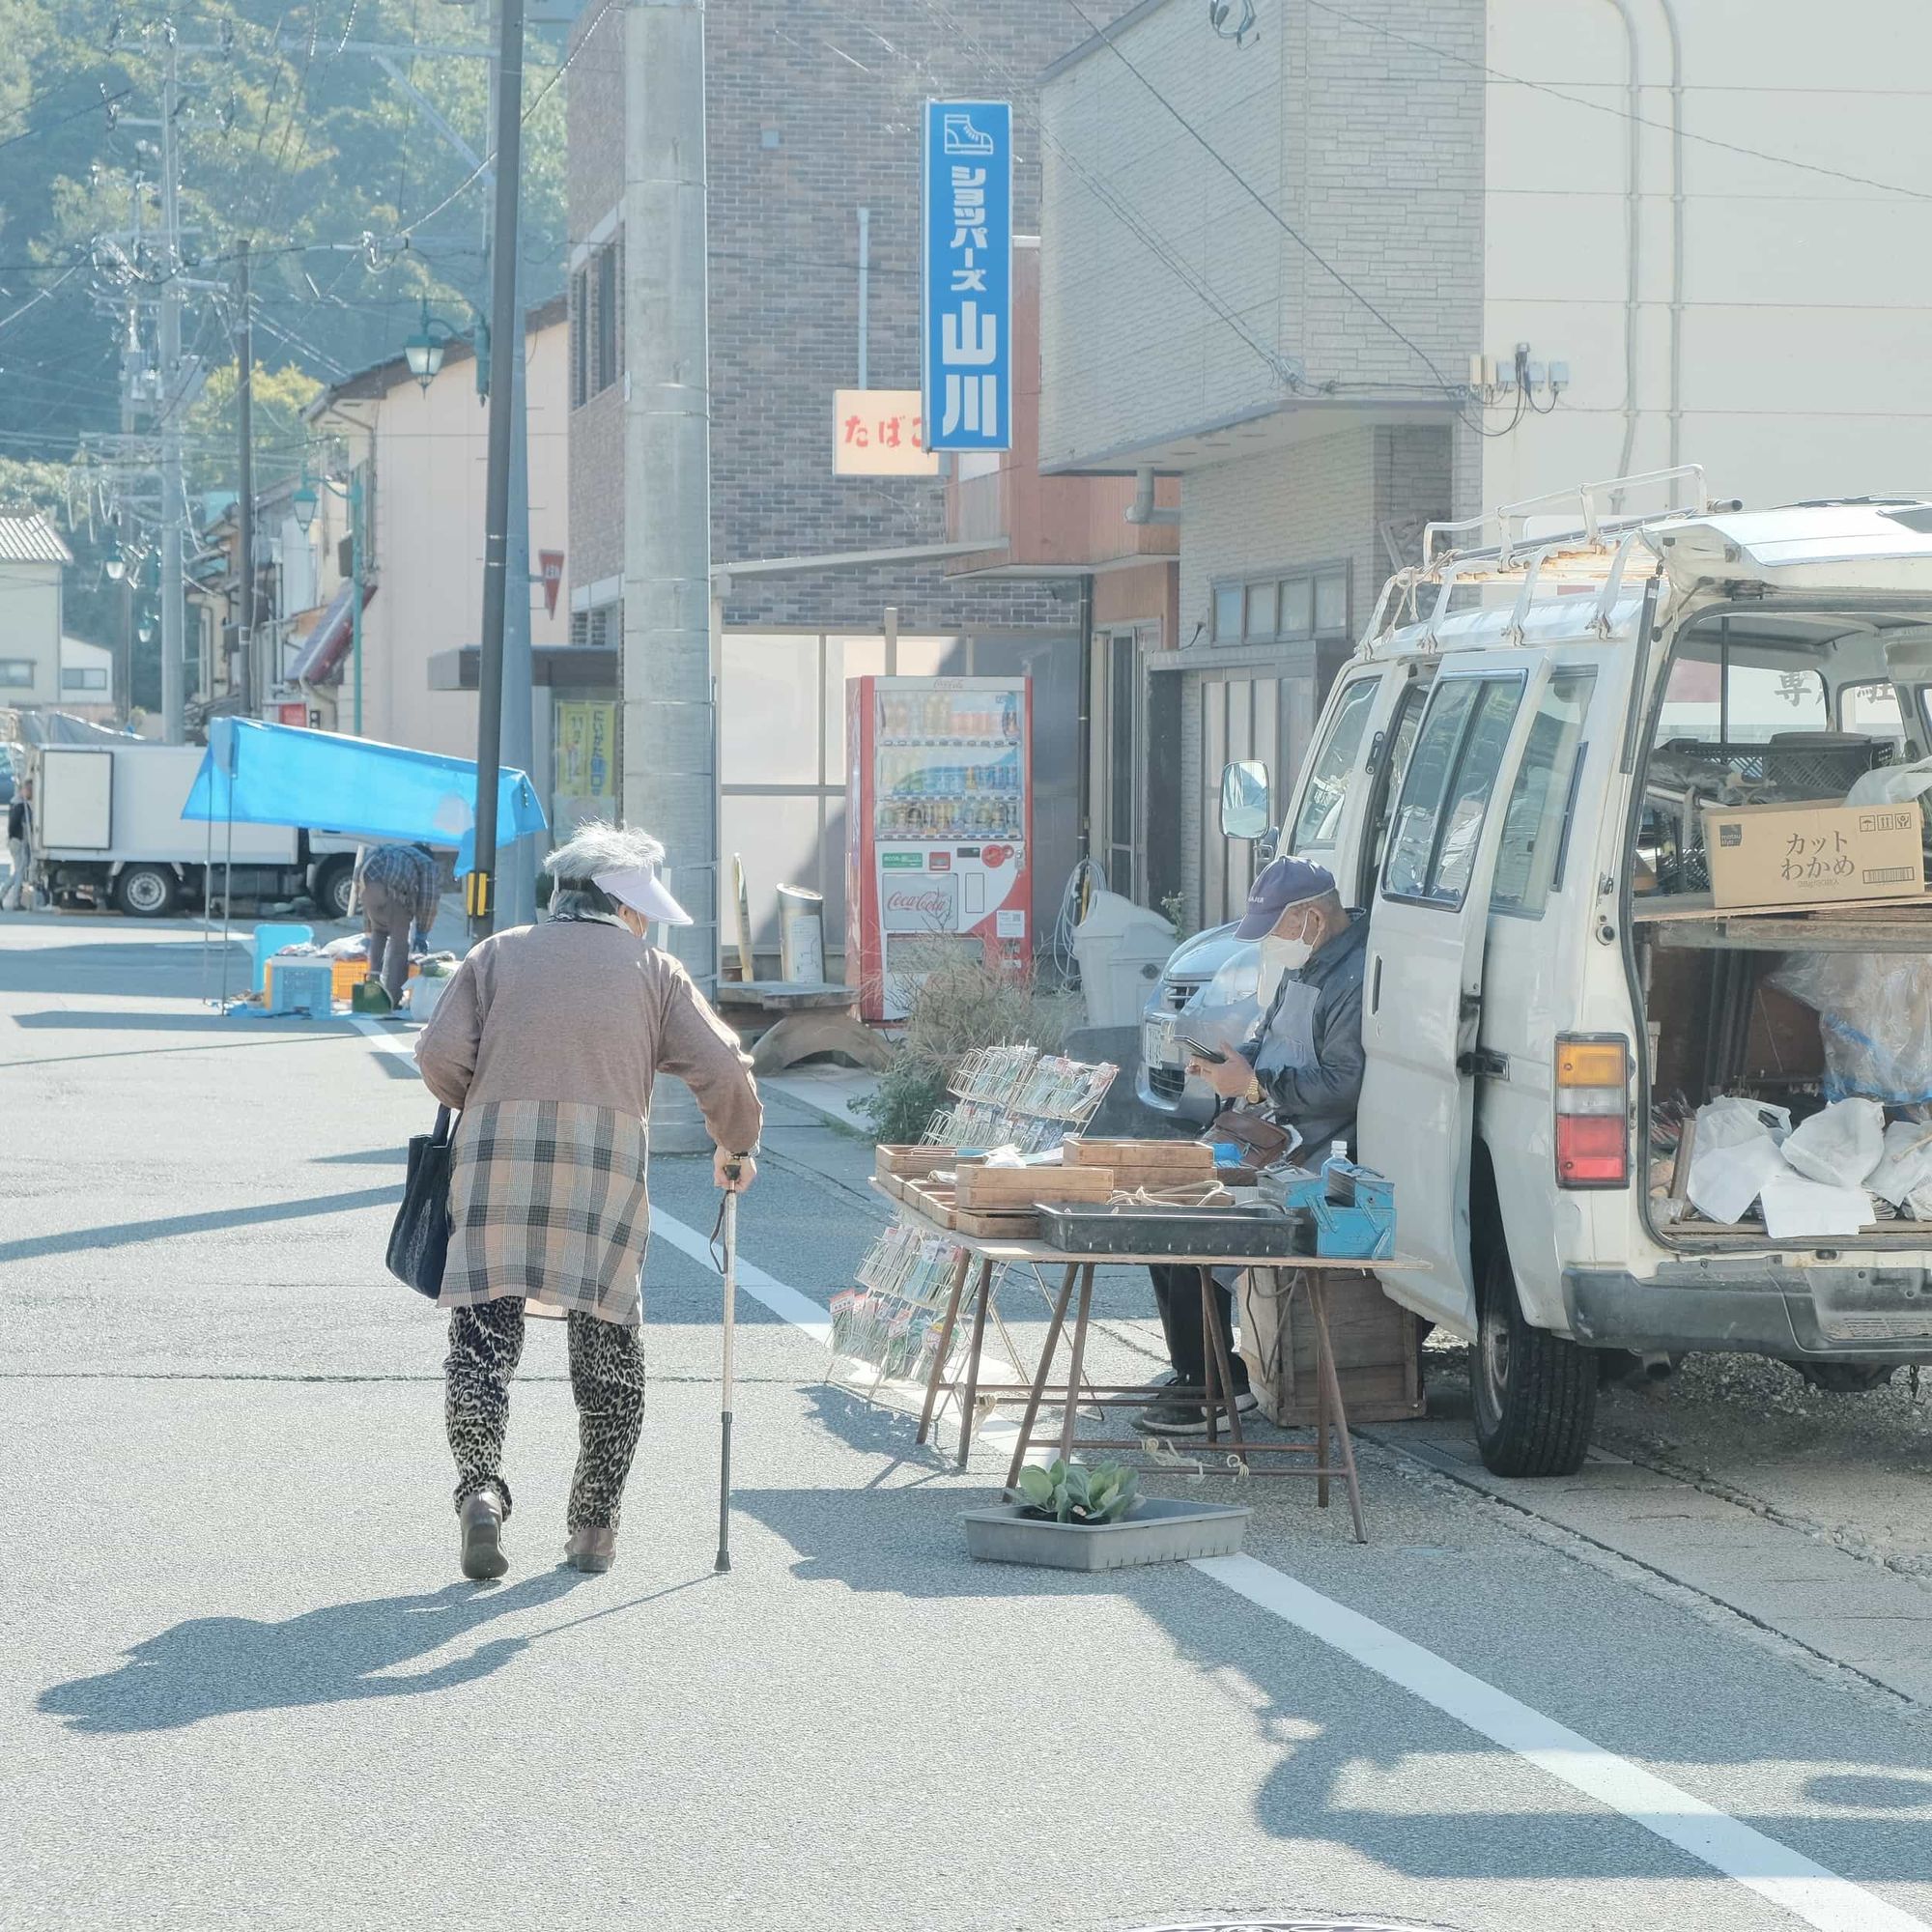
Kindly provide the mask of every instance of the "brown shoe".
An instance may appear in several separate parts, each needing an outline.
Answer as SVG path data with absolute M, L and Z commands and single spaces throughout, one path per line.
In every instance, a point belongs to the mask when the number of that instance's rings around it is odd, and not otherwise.
M 509 1566 L 500 1545 L 503 1517 L 501 1501 L 492 1491 L 482 1491 L 469 1497 L 458 1512 L 461 1530 L 461 1566 L 464 1576 L 472 1580 L 489 1580 L 502 1577 Z
M 614 1562 L 614 1528 L 584 1525 L 571 1531 L 566 1544 L 565 1564 L 581 1572 L 599 1574 L 610 1571 Z

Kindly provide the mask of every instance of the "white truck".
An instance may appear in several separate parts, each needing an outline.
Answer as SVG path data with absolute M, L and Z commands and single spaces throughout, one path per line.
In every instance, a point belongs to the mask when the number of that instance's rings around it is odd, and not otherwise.
M 130 916 L 159 918 L 189 902 L 206 906 L 231 888 L 237 900 L 266 901 L 310 895 L 327 917 L 347 917 L 355 867 L 354 841 L 299 828 L 190 821 L 181 815 L 204 755 L 203 749 L 129 742 L 126 745 L 46 746 L 34 754 L 36 824 L 35 861 L 40 892 L 55 905 L 110 905 Z

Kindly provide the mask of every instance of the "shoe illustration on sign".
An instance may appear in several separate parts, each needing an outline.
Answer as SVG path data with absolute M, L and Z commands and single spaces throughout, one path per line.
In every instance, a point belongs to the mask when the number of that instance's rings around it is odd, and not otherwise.
M 994 140 L 990 134 L 975 127 L 969 114 L 949 112 L 943 116 L 943 152 L 948 155 L 991 155 L 994 151 Z

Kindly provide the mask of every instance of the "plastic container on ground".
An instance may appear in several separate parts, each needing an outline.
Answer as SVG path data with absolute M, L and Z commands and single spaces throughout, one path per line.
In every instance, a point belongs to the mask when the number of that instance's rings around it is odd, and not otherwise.
M 1172 924 L 1163 917 L 1113 893 L 1095 893 L 1085 919 L 1074 929 L 1073 948 L 1086 999 L 1090 1026 L 1137 1026 L 1147 1001 L 1177 943 Z
M 1125 1520 L 1101 1525 L 1073 1524 L 1025 1516 L 1016 1504 L 961 1511 L 969 1555 L 976 1560 L 1018 1563 L 1088 1572 L 1236 1553 L 1240 1549 L 1251 1511 L 1248 1507 L 1144 1497 Z
M 293 959 L 273 959 L 269 962 L 266 1008 L 270 1013 L 291 1014 L 305 1013 L 311 1017 L 330 1018 L 333 1009 L 332 969 L 327 959 L 303 957 Z
M 253 937 L 254 990 L 260 992 L 266 990 L 268 962 L 276 953 L 289 947 L 312 945 L 314 938 L 313 928 L 306 924 L 287 923 L 263 923 L 255 925 Z
M 454 976 L 422 974 L 410 981 L 407 997 L 407 1009 L 412 1018 L 423 1023 L 428 1022 Z

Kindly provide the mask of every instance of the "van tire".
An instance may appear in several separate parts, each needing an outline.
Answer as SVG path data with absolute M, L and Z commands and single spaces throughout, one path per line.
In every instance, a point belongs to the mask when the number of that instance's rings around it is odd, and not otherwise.
M 1476 1439 L 1485 1466 L 1494 1474 L 1518 1478 L 1572 1475 L 1581 1466 L 1590 1443 L 1598 1387 L 1597 1351 L 1528 1324 L 1522 1316 L 1507 1249 L 1494 1235 L 1485 1243 L 1478 1315 L 1478 1338 L 1470 1365 Z
M 1867 1392 L 1891 1382 L 1897 1364 L 1838 1361 L 1815 1361 L 1791 1364 L 1797 1373 L 1808 1385 L 1821 1392 L 1845 1394 Z
M 179 891 L 179 883 L 173 871 L 165 866 L 142 864 L 127 866 L 117 877 L 113 889 L 114 903 L 123 914 L 132 917 L 160 918 L 174 910 Z

